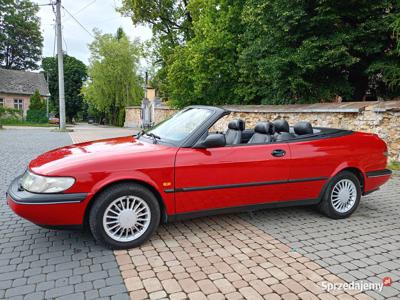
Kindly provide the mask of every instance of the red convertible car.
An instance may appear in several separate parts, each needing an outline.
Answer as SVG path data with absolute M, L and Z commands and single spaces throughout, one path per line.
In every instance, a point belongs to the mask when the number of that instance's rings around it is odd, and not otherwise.
M 375 191 L 390 178 L 391 171 L 386 169 L 388 151 L 385 142 L 374 134 L 327 128 L 313 128 L 309 122 L 299 122 L 292 127 L 284 120 L 258 122 L 254 128 L 245 129 L 245 122 L 239 119 L 231 120 L 223 133 L 213 131 L 213 124 L 230 113 L 225 109 L 206 106 L 190 106 L 146 132 L 142 132 L 137 135 L 77 144 L 49 151 L 31 161 L 26 172 L 11 183 L 7 193 L 7 202 L 15 213 L 43 227 L 88 226 L 97 240 L 114 249 L 130 248 L 141 244 L 149 238 L 160 222 L 223 213 L 240 212 L 268 207 L 277 207 L 297 205 L 313 205 L 330 218 L 338 219 L 348 217 L 356 210 L 361 196 Z

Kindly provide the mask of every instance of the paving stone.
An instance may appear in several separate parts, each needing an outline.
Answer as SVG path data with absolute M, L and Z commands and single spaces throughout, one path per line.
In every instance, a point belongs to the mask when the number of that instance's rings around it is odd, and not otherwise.
M 327 266 L 326 269 L 335 274 L 342 273 L 347 272 L 345 271 L 349 271 L 342 265 L 333 265 L 331 266 Z
M 4 281 L 0 281 L 0 290 L 5 290 L 11 287 L 12 285 L 12 280 L 2 280 Z
M 97 290 L 106 286 L 106 283 L 104 279 L 100 279 L 93 281 L 93 285 L 96 290 Z
M 169 279 L 162 281 L 162 285 L 167 293 L 170 294 L 176 293 L 181 291 L 182 289 L 177 280 L 175 279 Z M 210 280 L 209 282 L 211 282 Z
M 85 294 L 85 299 L 89 300 L 92 299 L 97 299 L 99 298 L 99 294 L 97 290 L 88 290 L 90 291 L 86 291 Z
M 72 276 L 72 270 L 62 270 L 64 271 L 52 272 L 47 274 L 47 279 L 50 280 L 56 280 L 62 278 L 66 278 L 70 276 Z
M 306 207 L 276 209 L 256 212 L 250 217 L 244 214 L 243 218 L 250 223 L 284 243 L 293 243 L 299 252 L 347 282 L 358 280 L 368 281 L 368 278 L 374 275 L 379 276 L 388 276 L 400 268 L 400 254 L 398 241 L 400 234 L 398 227 L 393 227 L 398 221 L 398 215 L 400 215 L 400 208 L 396 200 L 400 191 L 400 176 L 396 175 L 377 192 L 362 198 L 358 209 L 350 218 L 341 220 L 330 220 Z M 385 290 L 387 295 L 383 296 L 385 288 L 381 292 L 377 291 L 370 293 L 377 299 L 382 299 L 386 297 L 400 297 L 400 286 L 399 282 L 394 282 L 391 288 Z M 307 297 L 306 293 L 301 297 Z
M 5 297 L 10 298 L 14 298 L 14 297 L 28 294 L 34 291 L 35 290 L 35 286 L 33 285 L 24 285 L 26 286 L 21 286 L 13 288 L 7 289 L 5 295 Z
M 250 287 L 243 287 L 245 288 L 241 288 L 239 291 L 243 296 L 245 299 L 254 300 L 263 299 L 263 297 L 254 289 Z M 265 298 L 268 299 L 272 299 L 270 298 Z M 268 297 L 268 296 L 269 295 L 265 296 Z
M 116 294 L 118 295 L 113 295 L 111 296 L 111 300 L 128 300 L 131 298 L 126 294 Z
M 64 287 L 59 287 L 52 289 L 46 291 L 45 294 L 46 298 L 54 298 L 63 296 L 71 294 L 75 291 L 74 290 L 73 286 L 62 286 Z
M 99 291 L 100 296 L 105 297 L 107 297 L 124 293 L 126 290 L 125 285 L 121 284 L 116 285 L 110 286 L 103 288 L 102 287 Z
M 25 285 L 27 282 L 27 278 L 17 278 L 19 279 L 15 279 L 12 284 L 12 287 L 17 287 L 23 285 Z
M 0 224 L 7 224 L 0 227 L 0 291 L 4 288 L 6 292 L 11 293 L 11 284 L 13 279 L 20 290 L 29 289 L 32 284 L 36 292 L 31 292 L 32 298 L 43 299 L 45 290 L 52 293 L 75 290 L 75 286 L 81 289 L 84 285 L 79 286 L 79 275 L 88 275 L 89 283 L 77 297 L 86 291 L 89 298 L 95 299 L 99 297 L 92 284 L 99 277 L 110 277 L 109 286 L 121 286 L 122 278 L 118 269 L 115 258 L 112 252 L 96 245 L 92 237 L 87 233 L 68 231 L 52 231 L 41 228 L 19 217 L 12 212 L 4 201 L 0 201 Z M 45 151 L 72 143 L 68 133 L 56 133 L 46 129 L 7 129 L 0 132 L 0 147 L 2 154 L 0 166 L 0 194 L 4 195 L 12 179 L 24 171 L 29 161 Z M 90 275 L 92 265 L 100 266 L 100 271 L 104 269 L 110 270 L 110 273 Z M 126 289 L 119 294 L 129 297 Z
M 46 282 L 41 282 L 36 285 L 36 291 L 45 291 L 50 289 L 54 287 L 55 285 L 55 281 L 44 281 Z
M 65 295 L 67 296 L 57 297 L 56 300 L 72 300 L 70 299 L 77 300 L 84 300 L 85 298 L 85 297 L 84 293 L 72 293 L 74 294 Z
M 27 277 L 27 287 L 31 283 L 39 295 L 47 297 L 70 297 L 92 299 L 128 297 L 127 288 L 132 299 L 155 298 L 185 299 L 185 293 L 180 291 L 166 293 L 163 281 L 175 280 L 180 288 L 193 298 L 226 299 L 228 294 L 233 300 L 240 295 L 249 299 L 290 299 L 294 293 L 303 299 L 314 299 L 319 292 L 312 285 L 300 286 L 308 290 L 301 292 L 296 284 L 310 277 L 317 281 L 328 274 L 308 262 L 312 261 L 345 279 L 366 279 L 373 275 L 379 279 L 387 271 L 397 272 L 400 261 L 400 233 L 396 227 L 399 208 L 396 201 L 400 179 L 395 177 L 379 191 L 363 198 L 358 211 L 348 220 L 331 220 L 307 208 L 289 208 L 263 211 L 250 214 L 205 218 L 193 221 L 162 225 L 150 242 L 136 249 L 113 253 L 95 244 L 91 236 L 80 232 L 51 231 L 42 229 L 19 218 L 0 202 L 0 224 L 7 224 L 6 228 L 0 228 L 0 286 L 5 285 L 5 292 L 11 291 L 12 280 L 21 285 Z M 70 142 L 67 134 L 54 133 L 42 129 L 29 132 L 13 130 L 0 132 L 0 148 L 11 154 L 6 166 L 0 170 L 0 193 L 4 193 L 9 181 L 24 170 L 27 162 L 36 155 L 50 148 L 62 145 L 64 136 L 65 145 Z M 160 284 L 161 289 L 148 293 L 142 282 L 149 279 Z M 396 281 L 387 291 L 385 297 L 397 298 L 400 292 Z M 96 137 L 98 133 L 84 134 L 78 130 L 72 135 L 83 140 L 89 136 Z M 384 297 L 382 293 L 370 292 L 377 300 Z M 145 279 L 133 279 L 139 274 L 147 274 Z M 12 278 L 1 277 L 4 273 L 11 274 Z M 50 281 L 40 281 L 47 275 Z M 287 287 L 298 288 L 296 293 Z M 148 280 L 147 288 L 154 286 Z M 15 154 L 10 149 L 16 149 L 20 152 Z M 36 147 L 23 147 L 32 144 Z M 293 242 L 291 247 L 284 245 Z M 292 246 L 296 249 L 289 253 Z M 217 284 L 223 291 L 218 291 Z M 270 287 L 275 286 L 275 293 Z
M 83 274 L 82 279 L 83 277 L 83 281 L 94 281 L 99 279 L 103 279 L 108 277 L 108 273 L 105 271 L 101 271 L 99 272 L 92 272 L 87 274 Z

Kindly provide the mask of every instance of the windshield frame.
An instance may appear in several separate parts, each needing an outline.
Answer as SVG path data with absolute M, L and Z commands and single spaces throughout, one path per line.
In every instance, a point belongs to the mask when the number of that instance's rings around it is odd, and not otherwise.
M 167 119 L 162 121 L 153 127 L 145 131 L 139 136 L 138 140 L 143 140 L 154 143 L 154 138 L 145 134 L 150 133 L 153 129 L 172 118 L 174 116 L 179 113 L 184 113 L 184 112 L 194 108 L 206 109 L 212 111 L 208 118 L 204 120 L 202 124 L 201 124 L 190 133 L 187 137 L 180 141 L 176 141 L 170 140 L 164 137 L 157 139 L 156 143 L 158 144 L 167 145 L 175 147 L 192 147 L 208 128 L 213 124 L 219 119 L 227 114 L 231 113 L 230 112 L 222 108 L 210 106 L 197 105 L 193 105 L 185 108 L 179 111 Z

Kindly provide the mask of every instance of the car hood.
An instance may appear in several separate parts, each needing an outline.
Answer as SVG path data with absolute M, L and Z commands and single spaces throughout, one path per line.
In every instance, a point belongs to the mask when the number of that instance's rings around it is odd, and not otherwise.
M 29 167 L 32 172 L 42 175 L 62 175 L 67 170 L 81 168 L 85 168 L 85 166 L 96 164 L 98 165 L 103 162 L 111 163 L 117 160 L 129 159 L 133 157 L 138 157 L 149 154 L 156 151 L 160 151 L 169 148 L 163 145 L 140 141 L 131 136 L 114 138 L 76 144 L 52 150 L 41 155 L 30 162 Z

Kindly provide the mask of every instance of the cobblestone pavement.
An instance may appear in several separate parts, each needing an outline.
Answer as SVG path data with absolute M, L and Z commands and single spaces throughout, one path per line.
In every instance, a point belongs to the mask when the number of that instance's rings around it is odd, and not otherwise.
M 328 219 L 308 208 L 292 208 L 268 210 L 252 214 L 230 215 L 199 219 L 162 225 L 150 241 L 140 247 L 127 251 L 108 251 L 96 245 L 89 234 L 46 230 L 22 220 L 11 213 L 4 203 L 0 203 L 0 297 L 14 298 L 12 293 L 17 292 L 31 296 L 53 298 L 64 295 L 66 299 L 85 297 L 99 298 L 113 294 L 123 297 L 129 294 L 131 299 L 279 299 L 375 299 L 387 298 L 398 299 L 399 259 L 398 193 L 400 180 L 396 177 L 380 191 L 364 198 L 358 211 L 350 219 L 338 221 Z M 0 162 L 4 167 L 1 171 L 0 192 L 4 193 L 6 187 L 14 176 L 23 171 L 27 163 L 33 156 L 50 148 L 70 143 L 67 134 L 54 133 L 44 130 L 21 131 L 5 130 L 0 132 L 0 157 L 7 157 Z M 336 283 L 362 279 L 381 282 L 383 276 L 389 276 L 395 281 L 391 287 L 384 287 L 381 293 L 368 295 L 354 291 L 326 291 L 321 287 L 322 282 Z M 75 142 L 132 134 L 132 130 L 108 128 L 80 125 L 70 135 Z
M 382 278 L 389 276 L 394 282 L 391 286 L 384 287 L 381 293 L 371 292 L 366 292 L 376 299 L 383 299 L 387 298 L 400 299 L 400 174 L 396 173 L 392 178 L 381 190 L 362 198 L 359 208 L 350 218 L 343 220 L 331 220 L 308 208 L 290 208 L 260 211 L 251 216 L 243 218 L 276 238 L 290 247 L 341 278 L 347 282 L 357 281 L 382 282 Z
M 102 126 L 97 126 L 86 124 L 81 123 L 74 126 L 74 131 L 70 133 L 70 135 L 74 143 L 78 143 L 87 141 L 96 140 L 121 136 L 125 136 L 132 135 L 138 131 L 131 129 L 114 127 Z
M 128 251 L 115 251 L 126 286 L 132 299 L 164 298 L 175 299 L 255 299 L 287 299 L 373 299 L 358 292 L 345 293 L 341 291 L 326 293 L 320 284 L 324 281 L 334 283 L 345 282 L 305 256 L 293 251 L 287 246 L 263 231 L 245 221 L 238 215 L 228 215 L 169 224 L 161 226 L 154 237 L 142 246 Z
M 114 256 L 112 251 L 107 250 L 95 244 L 90 234 L 78 232 L 58 231 L 43 229 L 31 223 L 20 218 L 11 212 L 5 201 L 5 192 L 12 179 L 24 171 L 29 161 L 39 154 L 53 148 L 71 144 L 71 140 L 67 133 L 58 133 L 52 132 L 48 129 L 8 129 L 0 131 L 0 193 L 1 197 L 0 206 L 0 299 L 51 299 L 55 298 L 64 299 L 89 299 L 108 298 L 124 299 L 129 298 Z

